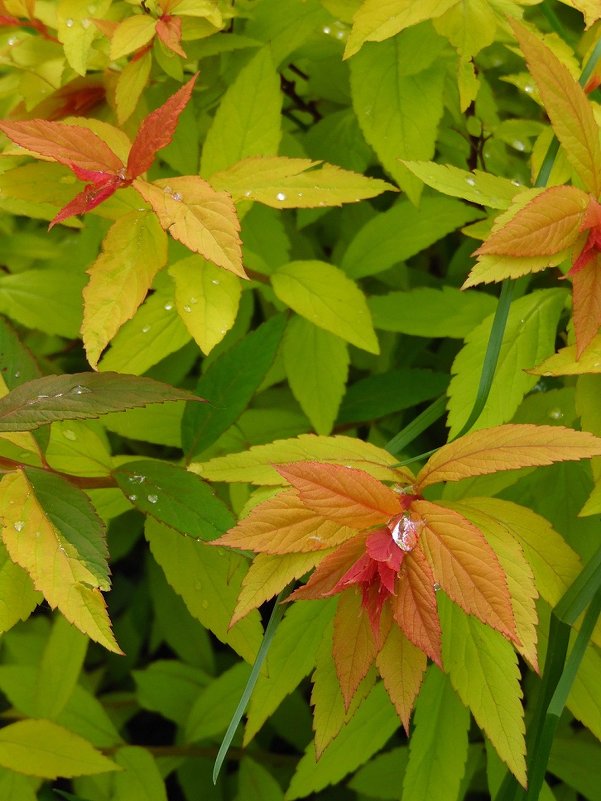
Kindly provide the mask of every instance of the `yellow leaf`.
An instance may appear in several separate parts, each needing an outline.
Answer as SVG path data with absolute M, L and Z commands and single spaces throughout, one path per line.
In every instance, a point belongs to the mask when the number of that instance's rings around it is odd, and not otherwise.
M 126 18 L 116 29 L 111 40 L 110 55 L 110 59 L 115 60 L 131 53 L 147 44 L 151 41 L 155 34 L 156 21 L 153 15 L 142 14 L 137 15 Z
M 577 359 L 575 344 L 561 349 L 555 354 L 534 368 L 527 371 L 533 374 L 546 376 L 575 375 L 590 373 L 601 373 L 601 334 L 598 334 L 585 349 Z
M 239 236 L 240 227 L 234 204 L 227 193 L 216 191 L 206 182 L 194 175 L 161 180 L 149 183 L 138 178 L 134 182 L 134 187 L 153 208 L 165 230 L 191 250 L 200 254 L 213 263 L 242 277 L 247 278 L 242 265 L 241 242 Z
M 145 211 L 126 214 L 114 223 L 103 242 L 103 252 L 87 271 L 90 276 L 89 282 L 83 291 L 84 301 L 84 311 L 82 327 L 82 335 L 89 363 L 95 368 L 102 352 L 124 322 L 132 318 L 145 297 L 158 270 L 167 262 L 167 242 L 166 237 L 155 215 Z
M 424 652 L 414 646 L 400 630 L 397 626 L 392 625 L 383 647 L 376 657 L 376 664 L 390 698 L 393 703 L 406 731 L 408 733 L 411 715 L 423 678 L 427 665 L 427 658 Z

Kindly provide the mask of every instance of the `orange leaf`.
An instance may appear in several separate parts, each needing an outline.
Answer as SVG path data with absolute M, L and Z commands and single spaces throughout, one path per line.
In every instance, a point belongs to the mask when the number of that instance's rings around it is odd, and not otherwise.
M 392 626 L 385 643 L 375 659 L 377 667 L 389 696 L 396 709 L 406 731 L 408 734 L 411 715 L 423 678 L 427 665 L 427 658 L 423 651 L 413 645 L 396 626 Z
M 157 20 L 156 29 L 156 33 L 158 37 L 168 49 L 183 58 L 188 58 L 181 45 L 182 33 L 182 20 L 178 17 L 165 15 Z
M 22 147 L 70 167 L 74 165 L 86 170 L 116 173 L 125 166 L 119 158 L 104 141 L 89 129 L 81 126 L 36 119 L 13 122 L 0 122 L 0 129 L 13 141 Z
M 326 597 L 332 594 L 341 578 L 354 563 L 365 553 L 366 547 L 367 532 L 363 532 L 344 543 L 333 552 L 324 557 L 306 584 L 296 590 L 289 596 L 289 600 L 314 600 Z
M 300 553 L 325 550 L 341 543 L 356 535 L 355 531 L 331 520 L 327 520 L 304 505 L 294 490 L 288 490 L 277 494 L 256 507 L 235 527 L 216 540 L 212 544 L 231 546 L 253 551 L 273 554 Z
M 583 89 L 571 75 L 567 68 L 541 40 L 516 20 L 509 20 L 526 60 L 530 71 L 536 82 L 547 113 L 551 121 L 555 134 L 565 149 L 565 155 L 580 177 L 586 189 L 598 197 L 601 192 L 601 148 L 599 140 L 599 129 L 594 117 L 592 108 Z
M 166 146 L 171 142 L 180 116 L 190 99 L 198 73 L 197 73 L 161 106 L 145 117 L 139 129 L 128 157 L 127 172 L 129 178 L 135 178 L 147 171 L 153 162 L 157 151 Z
M 576 431 L 564 427 L 524 424 L 509 424 L 470 433 L 442 447 L 428 461 L 418 475 L 415 487 L 416 492 L 431 484 L 447 481 L 458 481 L 467 477 L 526 467 L 547 465 L 560 461 L 576 460 L 601 455 L 601 439 L 587 432 Z
M 597 334 L 601 325 L 601 255 L 596 255 L 590 263 L 583 269 L 571 276 L 573 287 L 573 314 L 576 339 L 576 354 L 578 359 Z
M 338 678 L 345 705 L 347 710 L 360 683 L 373 663 L 376 655 L 376 651 L 369 619 L 362 606 L 361 595 L 357 590 L 343 592 L 339 600 L 334 620 L 333 653 Z
M 557 186 L 548 189 L 535 197 L 502 227 L 494 231 L 475 253 L 480 254 L 491 254 L 516 257 L 551 256 L 573 245 L 580 235 L 580 224 L 590 200 L 588 195 L 575 187 L 567 186 Z
M 193 252 L 199 253 L 208 260 L 242 277 L 247 278 L 242 265 L 242 253 L 239 235 L 240 226 L 233 202 L 227 193 L 216 191 L 198 176 L 185 176 L 148 183 L 139 178 L 134 179 L 134 187 L 152 207 L 164 229 Z
M 425 653 L 442 669 L 441 632 L 434 586 L 435 582 L 431 567 L 422 550 L 418 546 L 407 555 L 403 561 L 396 589 L 397 594 L 391 598 L 391 603 L 394 619 L 407 638 Z
M 423 519 L 425 526 L 420 542 L 432 564 L 437 582 L 450 598 L 468 613 L 512 639 L 517 640 L 514 618 L 506 578 L 496 555 L 478 528 L 455 511 L 441 507 L 428 501 L 415 501 L 411 506 Z
M 302 502 L 313 511 L 339 523 L 359 530 L 383 523 L 402 511 L 399 496 L 390 489 L 364 471 L 339 465 L 314 462 L 296 462 L 285 465 L 276 466 L 277 471 L 299 491 Z

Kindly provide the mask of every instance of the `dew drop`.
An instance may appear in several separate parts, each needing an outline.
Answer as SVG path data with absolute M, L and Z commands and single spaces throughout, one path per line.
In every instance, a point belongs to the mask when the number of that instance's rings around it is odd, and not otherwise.
M 167 194 L 171 195 L 173 192 L 173 190 L 171 186 L 168 185 L 163 188 L 164 193 Z
M 441 588 L 440 584 L 436 582 L 435 584 L 434 582 L 433 588 L 435 592 L 438 592 Z
M 164 309 L 168 311 L 172 310 L 174 306 L 175 305 L 171 302 L 168 302 L 164 304 Z
M 337 39 L 341 40 L 341 39 L 345 38 L 346 34 L 346 33 L 343 29 L 339 29 L 336 33 L 335 35 Z
M 198 300 L 196 297 L 192 296 L 189 300 L 190 304 L 193 305 L 197 304 Z
M 533 93 L 534 89 L 534 86 L 529 84 L 526 84 L 524 87 L 524 91 L 529 94 Z
M 252 193 L 250 190 L 248 190 L 244 192 L 244 196 L 248 198 L 251 197 Z
M 276 196 L 276 199 L 281 202 L 285 201 L 287 198 L 286 194 L 282 192 L 278 192 Z
M 131 502 L 135 502 L 137 499 L 137 495 L 133 494 L 132 494 L 128 496 L 128 498 Z
M 221 282 L 217 279 L 212 279 L 211 282 L 214 285 L 219 285 L 220 283 Z
M 75 432 L 73 430 L 69 429 L 65 429 L 62 433 L 65 438 L 71 441 L 75 441 L 77 440 L 77 436 Z
M 183 197 L 181 193 L 177 192 L 173 192 L 172 197 L 173 200 L 179 202 L 183 200 Z
M 524 151 L 526 146 L 524 142 L 520 140 L 515 140 L 512 142 L 512 146 L 517 150 L 522 152 Z
M 189 313 L 192 311 L 191 306 L 186 304 L 183 307 L 184 312 Z
M 21 373 L 18 369 L 14 374 L 14 378 L 18 378 L 17 379 L 21 376 Z
M 465 180 L 468 185 L 471 186 L 475 186 L 476 182 L 474 178 L 470 177 L 467 177 Z
M 330 35 L 332 31 L 331 27 L 327 25 L 324 25 L 322 29 L 322 32 L 326 35 Z
M 147 333 L 151 330 L 151 326 L 150 325 L 146 325 L 141 329 L 142 331 L 142 333 Z
M 521 187 L 521 183 L 518 180 L 514 179 L 510 181 L 512 185 L 517 187 Z
M 158 496 L 153 494 L 151 494 L 147 496 L 148 503 L 155 504 L 158 502 Z
M 91 23 L 89 19 L 85 18 L 83 18 L 80 23 L 82 28 L 84 28 L 84 30 L 89 28 Z
M 25 525 L 24 521 L 16 521 L 13 525 L 14 529 L 18 532 L 22 531 Z
M 34 398 L 27 401 L 27 405 L 34 405 L 38 403 L 48 399 L 50 396 L 46 394 L 41 394 Z
M 82 385 L 77 385 L 69 390 L 69 394 L 78 395 L 87 394 L 92 392 L 92 389 Z
M 400 549 L 406 552 L 410 552 L 416 547 L 418 540 L 418 536 L 423 525 L 420 521 L 414 521 L 406 513 L 397 518 L 393 518 L 388 525 L 393 539 Z
M 130 483 L 141 484 L 146 480 L 146 476 L 139 474 L 134 474 L 128 477 L 128 479 Z
M 17 37 L 13 36 L 12 36 L 7 40 L 7 44 L 10 46 L 13 46 L 17 44 L 19 42 L 18 41 Z
M 562 419 L 564 415 L 561 409 L 557 407 L 556 407 L 548 411 L 548 417 L 553 420 L 558 420 Z
M 72 28 L 74 24 L 74 20 L 71 18 L 69 18 L 65 20 L 65 26 L 68 28 Z
M 65 553 L 66 552 L 64 546 L 59 546 L 58 550 L 63 553 Z
M 125 167 L 120 168 L 117 173 L 118 177 L 122 180 L 125 180 L 127 171 Z

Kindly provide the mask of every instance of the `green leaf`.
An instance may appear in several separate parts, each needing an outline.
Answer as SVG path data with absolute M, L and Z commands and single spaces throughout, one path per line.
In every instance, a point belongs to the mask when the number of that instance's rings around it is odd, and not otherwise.
M 207 484 L 197 476 L 183 468 L 165 461 L 141 460 L 126 463 L 113 471 L 113 475 L 122 490 L 134 506 L 144 513 L 194 539 L 212 540 L 234 525 L 235 520 L 225 505 L 216 497 Z
M 87 741 L 58 725 L 46 720 L 25 720 L 8 725 L 0 730 L 0 765 L 23 774 L 49 779 L 90 775 L 118 770 L 118 766 L 91 746 Z
M 115 757 L 116 763 L 124 769 L 114 777 L 115 790 L 112 801 L 167 801 L 166 789 L 158 767 L 154 758 L 147 750 L 141 747 L 126 747 L 119 750 Z
M 89 60 L 92 54 L 92 43 L 99 33 L 95 25 L 91 23 L 89 16 L 90 12 L 87 6 L 79 0 L 61 0 L 60 4 L 57 9 L 58 35 L 63 46 L 65 55 L 69 64 L 77 74 L 85 76 Z M 94 8 L 94 12 L 99 18 L 103 18 L 110 5 L 110 0 L 101 0 Z
M 36 716 L 55 720 L 64 708 L 72 694 L 82 668 L 89 642 L 87 638 L 61 616 L 57 616 L 45 647 L 39 668 L 36 686 Z
M 253 691 L 249 707 L 244 739 L 244 745 L 248 744 L 281 703 L 313 669 L 318 648 L 323 636 L 323 631 L 331 619 L 335 610 L 335 603 L 327 602 L 316 602 L 298 603 L 291 606 L 277 629 L 268 653 L 263 671 Z
M 310 261 L 293 261 L 282 267 L 272 276 L 272 284 L 277 297 L 299 314 L 314 324 L 371 353 L 379 353 L 379 347 L 364 295 L 354 282 L 347 278 L 341 270 L 334 266 L 317 260 Z
M 391 292 L 386 295 L 374 296 L 369 299 L 368 304 L 373 316 L 374 326 L 379 329 L 407 334 L 413 336 L 463 338 L 469 335 L 473 328 L 494 312 L 496 299 L 487 293 L 471 291 L 461 291 L 449 286 L 444 286 L 440 289 L 423 287 L 404 292 Z
M 565 299 L 564 290 L 553 289 L 536 291 L 513 302 L 509 315 L 495 375 L 485 407 L 474 428 L 482 428 L 504 423 L 511 419 L 524 396 L 536 383 L 536 378 L 523 371 L 553 352 L 557 324 Z M 486 349 L 492 323 L 492 314 L 467 336 L 466 343 L 455 359 L 452 369 L 454 375 L 449 387 L 448 424 L 451 438 L 458 433 L 466 419 L 476 397 L 482 361 Z
M 42 374 L 39 366 L 30 350 L 23 344 L 10 324 L 0 317 L 0 368 L 3 380 L 8 390 L 12 390 L 26 381 L 39 378 Z
M 382 684 L 378 683 L 351 719 L 334 740 L 324 751 L 319 760 L 316 761 L 313 743 L 310 743 L 296 770 L 285 796 L 286 801 L 307 796 L 341 780 L 344 776 L 358 768 L 383 746 L 399 726 L 399 720 Z
M 481 217 L 479 210 L 457 201 L 438 196 L 422 198 L 418 209 L 407 200 L 400 200 L 389 209 L 374 216 L 359 230 L 349 244 L 342 258 L 341 267 L 350 278 L 359 278 L 381 272 L 412 257 L 458 228 Z
M 279 0 L 262 0 L 255 10 L 245 30 L 246 35 L 269 44 L 275 64 L 279 64 L 289 55 L 296 50 L 315 34 L 316 30 L 330 18 L 319 0 L 287 0 L 286 14 L 280 14 L 281 8 Z
M 181 448 L 181 423 L 184 411 L 184 404 L 168 404 L 161 406 L 156 405 L 143 408 L 133 409 L 123 412 L 109 414 L 104 417 L 102 423 L 105 428 L 127 438 L 135 439 L 156 444 Z
M 601 748 L 598 743 L 592 742 L 582 735 L 570 736 L 559 736 L 554 739 L 548 766 L 548 771 L 575 790 L 589 801 L 601 801 Z
M 41 600 L 41 596 L 35 589 L 28 573 L 21 567 L 10 559 L 4 544 L 0 542 L 0 597 L 2 601 L 0 605 L 0 632 L 3 633 L 8 630 L 20 620 L 26 620 Z
M 169 273 L 175 281 L 175 300 L 178 311 L 188 331 L 203 352 L 207 355 L 219 343 L 234 324 L 238 309 L 241 293 L 240 281 L 235 275 L 219 268 L 199 255 L 194 255 L 169 266 Z
M 37 801 L 38 797 L 35 789 L 37 782 L 30 778 L 14 772 L 0 768 L 0 797 L 8 799 L 14 799 L 20 801 Z
M 45 455 L 49 465 L 56 470 L 81 476 L 89 476 L 108 475 L 111 469 L 112 459 L 106 435 L 98 424 L 70 420 L 54 422 L 50 429 L 50 437 Z
M 182 423 L 182 438 L 184 449 L 192 458 L 215 442 L 221 434 L 229 428 L 246 408 L 262 382 L 275 357 L 284 332 L 285 319 L 281 314 L 273 317 L 213 361 L 197 383 L 197 392 L 209 402 L 204 406 L 187 407 Z
M 293 393 L 318 434 L 329 434 L 333 426 L 345 388 L 349 362 L 348 349 L 344 341 L 300 317 L 294 317 L 288 324 L 283 344 L 283 357 L 289 383 Z
M 404 164 L 412 173 L 427 185 L 439 192 L 475 203 L 497 209 L 507 209 L 514 196 L 524 188 L 516 181 L 503 178 L 481 170 L 467 171 L 451 165 L 432 162 L 404 160 Z
M 261 49 L 242 69 L 223 97 L 206 137 L 201 158 L 201 175 L 208 176 L 227 168 L 241 159 L 251 156 L 271 156 L 277 153 L 280 137 L 282 98 L 279 77 L 273 63 L 271 50 L 268 46 Z
M 185 725 L 184 737 L 186 742 L 194 742 L 213 738 L 224 733 L 227 728 L 248 680 L 250 673 L 250 666 L 242 662 L 237 662 L 233 666 L 211 681 L 203 691 L 198 695 L 190 709 L 188 718 Z
M 453 686 L 464 704 L 471 710 L 477 723 L 487 735 L 501 758 L 520 782 L 525 785 L 526 776 L 523 710 L 521 702 L 522 692 L 519 682 L 520 676 L 516 655 L 511 645 L 502 635 L 466 614 L 439 592 L 438 601 L 443 633 L 443 661 Z
M 228 644 L 250 663 L 255 657 L 262 639 L 262 629 L 258 612 L 254 611 L 229 630 L 229 623 L 246 569 L 246 560 L 237 554 L 218 549 L 184 536 L 150 518 L 146 522 L 145 532 L 154 558 L 163 570 L 168 582 L 183 599 L 191 614 L 222 641 Z
M 404 46 L 404 33 L 377 45 L 364 48 L 351 62 L 351 85 L 353 106 L 366 140 L 372 146 L 385 169 L 404 190 L 413 202 L 418 201 L 423 184 L 400 163 L 402 159 L 431 159 L 434 153 L 439 122 L 443 111 L 443 94 L 445 74 L 445 65 L 439 61 L 413 74 L 411 66 L 406 66 L 408 54 Z M 415 49 L 425 50 L 424 42 L 415 42 Z M 433 59 L 438 52 L 433 48 Z
M 468 733 L 470 722 L 469 712 L 459 700 L 451 686 L 448 677 L 435 666 L 431 665 L 424 680 L 415 708 L 415 729 L 412 733 L 409 746 L 409 758 L 403 781 L 403 801 L 420 801 L 431 798 L 440 801 L 453 801 L 457 799 L 461 780 L 464 774 L 468 750 Z
M 47 376 L 21 384 L 0 400 L 0 431 L 21 431 L 32 430 L 54 421 L 96 418 L 104 414 L 152 404 L 179 400 L 198 401 L 202 399 L 186 391 L 143 377 L 113 373 L 96 373 L 90 372 Z
M 70 338 L 78 338 L 82 318 L 82 303 L 81 296 L 85 281 L 83 275 L 60 269 L 33 269 L 18 273 L 0 276 L 0 311 L 26 327 Z
M 284 794 L 275 778 L 262 766 L 248 758 L 244 758 L 240 764 L 238 783 L 238 801 L 283 801 Z
M 370 798 L 389 799 L 396 801 L 399 797 L 399 784 L 403 777 L 406 769 L 409 749 L 405 747 L 398 747 L 377 755 L 359 770 L 348 783 L 349 788 Z
M 197 668 L 175 660 L 158 660 L 153 662 L 144 670 L 136 670 L 132 672 L 137 688 L 136 696 L 139 704 L 142 708 L 158 713 L 180 725 L 184 725 L 190 713 L 190 709 L 208 682 L 209 678 L 205 673 Z

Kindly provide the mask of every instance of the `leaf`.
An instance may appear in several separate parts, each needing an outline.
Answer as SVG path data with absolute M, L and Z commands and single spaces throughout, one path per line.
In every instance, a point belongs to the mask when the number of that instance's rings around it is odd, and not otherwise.
M 392 468 L 396 463 L 396 457 L 386 451 L 371 444 L 355 438 L 339 435 L 328 437 L 305 434 L 298 437 L 289 439 L 280 439 L 267 445 L 257 445 L 243 452 L 215 458 L 205 463 L 192 463 L 188 468 L 211 481 L 249 482 L 255 484 L 280 485 L 286 483 L 272 464 L 311 460 L 330 463 L 344 463 L 351 467 L 359 468 L 381 480 L 414 482 L 414 477 L 409 468 Z
M 181 18 L 172 16 L 158 18 L 156 25 L 156 33 L 158 38 L 162 41 L 166 48 L 183 58 L 188 58 L 181 45 L 182 33 L 182 22 Z
M 431 567 L 422 551 L 417 547 L 403 561 L 400 574 L 396 586 L 396 595 L 391 597 L 390 603 L 395 622 L 410 642 L 425 653 L 442 669 L 441 633 L 436 602 L 435 583 Z
M 82 335 L 89 363 L 95 368 L 101 353 L 124 322 L 132 318 L 145 297 L 157 272 L 167 261 L 167 243 L 165 235 L 154 214 L 145 211 L 127 213 L 113 224 L 103 242 L 103 252 L 87 271 L 91 278 L 84 290 L 84 316 L 82 326 Z
M 483 625 L 477 620 L 464 614 L 441 594 L 439 600 L 443 633 L 443 651 L 444 663 L 452 684 L 462 701 L 471 711 L 477 723 L 484 731 L 501 758 L 522 785 L 526 784 L 524 728 L 520 674 L 515 653 L 509 642 L 498 633 Z
M 578 360 L 576 354 L 576 346 L 572 345 L 562 348 L 554 354 L 535 367 L 531 368 L 528 372 L 534 375 L 554 376 L 565 375 L 575 375 L 601 372 L 601 334 L 597 334 Z
M 419 473 L 416 486 L 422 489 L 428 485 L 444 481 L 457 481 L 463 478 L 517 468 L 551 464 L 560 461 L 577 460 L 601 455 L 601 440 L 593 435 L 559 426 L 520 424 L 510 424 L 472 432 L 440 448 L 429 460 Z
M 513 640 L 517 639 L 515 625 L 506 578 L 496 555 L 480 531 L 468 520 L 456 512 L 426 501 L 413 501 L 412 508 L 423 520 L 425 528 L 419 539 L 432 566 L 436 580 L 449 597 L 465 611 Z
M 464 204 L 447 198 L 426 196 L 421 200 L 419 209 L 407 200 L 401 199 L 385 211 L 380 212 L 369 220 L 351 240 L 342 257 L 341 267 L 348 276 L 355 279 L 378 273 L 412 257 L 466 223 L 476 220 L 482 215 L 479 211 Z
M 2 601 L 0 605 L 0 633 L 6 632 L 20 620 L 26 620 L 41 600 L 41 596 L 37 593 L 27 572 L 10 559 L 4 545 L 0 543 L 0 597 Z
M 348 58 L 356 53 L 365 42 L 380 42 L 394 36 L 404 29 L 417 24 L 425 20 L 438 17 L 455 4 L 458 0 L 423 0 L 417 5 L 409 0 L 367 0 L 361 4 L 353 18 L 353 26 L 347 42 L 344 57 Z
M 403 164 L 417 177 L 427 185 L 442 193 L 495 209 L 507 209 L 516 194 L 523 190 L 519 182 L 500 177 L 481 170 L 466 171 L 449 164 L 438 164 L 434 162 L 404 160 Z
M 355 773 L 348 783 L 348 787 L 358 793 L 360 798 L 362 793 L 368 797 L 387 799 L 394 798 L 393 793 L 398 796 L 398 785 L 405 772 L 408 759 L 408 746 L 402 746 L 390 749 L 377 755 Z
M 580 226 L 585 212 L 589 204 L 589 197 L 583 192 L 575 187 L 567 186 L 554 186 L 537 195 L 501 227 L 496 228 L 476 252 L 478 254 L 490 254 L 525 257 L 556 254 L 572 246 L 580 235 Z
M 345 342 L 300 317 L 294 317 L 289 321 L 283 343 L 283 357 L 289 384 L 294 395 L 318 434 L 329 434 L 334 424 L 345 389 L 349 362 L 348 349 Z
M 379 353 L 379 346 L 371 321 L 365 297 L 356 284 L 346 277 L 342 271 L 332 265 L 315 260 L 309 261 L 293 261 L 282 267 L 272 276 L 272 286 L 278 298 L 299 314 L 314 324 L 371 353 Z
M 396 626 L 391 626 L 389 633 L 383 646 L 376 658 L 376 664 L 388 694 L 406 731 L 409 732 L 410 722 L 413 707 L 420 688 L 427 665 L 427 658 L 424 652 L 414 646 Z
M 127 175 L 131 178 L 135 178 L 146 172 L 154 161 L 156 153 L 171 142 L 180 115 L 190 99 L 198 74 L 195 74 L 190 80 L 157 109 L 145 117 L 141 124 L 129 154 L 127 164 Z
M 189 718 L 191 707 L 209 682 L 209 677 L 200 669 L 175 660 L 155 660 L 144 670 L 132 671 L 136 686 L 136 701 L 144 709 L 156 712 L 182 726 Z
M 595 338 L 601 325 L 601 260 L 598 255 L 585 268 L 571 276 L 573 287 L 573 316 L 576 339 L 576 355 L 579 360 L 587 347 Z
M 239 233 L 240 227 L 233 203 L 227 193 L 215 191 L 207 182 L 196 176 L 185 176 L 156 181 L 151 184 L 139 178 L 135 179 L 134 186 L 146 202 L 150 204 L 157 215 L 162 226 L 173 238 L 217 265 L 242 277 L 247 277 L 243 269 Z
M 468 756 L 468 732 L 470 724 L 469 712 L 459 700 L 450 683 L 448 677 L 432 665 L 426 675 L 416 706 L 414 721 L 415 727 L 409 742 L 409 758 L 403 781 L 403 801 L 421 801 L 435 798 L 439 801 L 453 801 L 457 799 Z
M 401 504 L 397 494 L 379 481 L 363 471 L 338 465 L 315 462 L 295 462 L 290 464 L 276 466 L 277 471 L 296 488 L 304 505 L 316 513 L 345 526 L 360 530 L 387 522 L 389 518 L 401 512 Z
M 319 760 L 316 760 L 313 743 L 310 743 L 304 755 L 299 762 L 285 797 L 287 801 L 307 796 L 341 780 L 345 776 L 369 760 L 372 755 L 381 749 L 398 727 L 398 718 L 388 699 L 382 684 L 377 684 L 352 718 L 333 741 L 323 752 Z
M 307 507 L 294 490 L 287 490 L 279 493 L 253 508 L 249 514 L 218 540 L 219 544 L 267 554 L 295 554 L 326 550 L 340 544 L 355 535 L 355 530 L 346 526 L 335 520 L 324 519 L 321 513 Z
M 239 306 L 241 291 L 240 282 L 236 276 L 222 270 L 197 254 L 177 262 L 169 267 L 169 273 L 175 281 L 175 296 L 178 312 L 190 334 L 203 352 L 207 355 L 221 341 L 234 324 Z
M 60 776 L 68 778 L 77 776 L 92 775 L 118 770 L 118 766 L 91 746 L 87 741 L 58 725 L 46 720 L 23 720 L 8 725 L 0 730 L 0 764 L 16 772 L 53 780 Z
M 315 600 L 324 598 L 339 591 L 337 586 L 340 580 L 348 571 L 366 552 L 366 540 L 369 532 L 360 532 L 324 556 L 306 583 L 298 588 L 289 596 L 289 600 Z
M 227 191 L 235 201 L 253 200 L 274 208 L 316 208 L 326 206 L 339 206 L 345 203 L 352 203 L 376 196 L 387 190 L 395 190 L 394 186 L 382 180 L 367 177 L 361 174 L 342 169 L 334 165 L 300 158 L 268 157 L 242 159 L 227 169 L 211 175 L 210 183 L 216 188 Z
M 262 629 L 258 612 L 253 612 L 230 629 L 228 627 L 230 616 L 240 589 L 246 562 L 245 558 L 233 553 L 224 554 L 204 543 L 185 537 L 151 518 L 146 521 L 145 533 L 153 556 L 164 572 L 168 582 L 183 599 L 191 614 L 222 641 L 229 645 L 249 663 L 254 660 L 262 639 Z
M 95 25 L 91 24 L 89 7 L 80 0 L 62 0 L 57 8 L 58 37 L 63 45 L 65 55 L 70 66 L 80 75 L 85 76 L 92 54 L 92 44 L 98 33 Z M 94 15 L 100 18 L 104 17 L 110 5 L 110 0 L 102 0 L 94 8 Z
M 124 68 L 119 75 L 115 88 L 115 106 L 119 125 L 123 125 L 135 111 L 142 93 L 148 82 L 152 64 L 152 53 L 146 53 L 139 58 L 131 61 Z
M 565 299 L 563 290 L 539 290 L 515 300 L 511 305 L 494 377 L 485 407 L 475 425 L 476 429 L 508 422 L 513 417 L 524 396 L 535 385 L 536 380 L 524 371 L 554 350 L 557 325 Z M 453 376 L 448 391 L 449 399 L 448 404 L 449 414 L 447 423 L 452 437 L 459 433 L 476 399 L 482 364 L 490 335 L 493 319 L 492 314 L 467 336 L 465 345 L 455 358 L 452 368 Z
M 237 662 L 211 681 L 203 691 L 197 697 L 190 710 L 184 731 L 185 742 L 192 742 L 212 738 L 225 732 L 250 676 L 250 666 L 242 662 Z
M 89 641 L 84 635 L 62 617 L 57 615 L 54 621 L 50 635 L 46 643 L 37 672 L 35 687 L 35 716 L 56 720 L 65 707 L 72 695 L 82 669 Z
M 134 746 L 129 746 L 119 749 L 115 756 L 115 761 L 123 770 L 115 775 L 113 801 L 167 801 L 167 795 L 164 783 L 156 761 L 146 748 Z
M 84 633 L 110 650 L 121 653 L 112 633 L 104 601 L 99 589 L 109 589 L 106 546 L 103 526 L 86 495 L 59 476 L 32 468 L 27 468 L 3 476 L 0 498 L 0 516 L 3 522 L 2 538 L 11 558 L 28 572 L 37 590 L 41 591 L 52 608 L 58 607 L 64 616 Z
M 221 100 L 203 146 L 201 161 L 201 174 L 207 176 L 226 169 L 240 160 L 250 156 L 274 156 L 277 152 L 281 135 L 281 113 L 283 97 L 278 74 L 274 66 L 271 47 L 265 46 L 244 66 Z
M 153 38 L 155 34 L 156 24 L 156 20 L 150 15 L 142 14 L 127 17 L 126 19 L 119 23 L 111 38 L 110 55 L 111 60 L 116 60 L 137 50 L 148 44 Z
M 592 108 L 582 88 L 572 76 L 567 68 L 541 40 L 524 26 L 512 19 L 510 23 L 526 59 L 528 67 L 536 82 L 547 113 L 550 118 L 555 134 L 564 148 L 566 156 L 584 184 L 585 189 L 589 191 L 597 198 L 601 192 L 601 146 L 599 140 L 599 129 L 594 117 Z
M 0 431 L 21 431 L 32 430 L 56 420 L 70 420 L 96 418 L 104 414 L 152 404 L 176 401 L 201 401 L 202 399 L 188 392 L 148 378 L 107 372 L 101 374 L 92 372 L 48 376 L 25 382 L 0 399 Z
M 124 166 L 120 159 L 103 140 L 87 127 L 36 119 L 10 122 L 6 121 L 0 122 L 0 129 L 13 141 L 22 147 L 72 168 L 72 164 L 83 170 L 116 173 Z
M 274 636 L 267 656 L 265 665 L 251 696 L 243 742 L 245 747 L 284 700 L 312 670 L 315 664 L 317 650 L 322 639 L 324 630 L 330 622 L 335 610 L 335 603 L 328 601 L 290 605 L 283 620 L 279 625 Z
M 247 801 L 283 801 L 284 794 L 278 782 L 266 768 L 248 758 L 244 758 L 240 764 L 238 784 L 239 792 L 239 798 L 243 798 Z
M 233 525 L 233 517 L 225 505 L 216 497 L 207 484 L 197 476 L 180 467 L 165 461 L 138 460 L 127 462 L 113 471 L 113 476 L 124 493 L 135 507 L 183 534 L 198 540 L 211 540 Z
M 182 437 L 184 449 L 191 458 L 210 446 L 233 424 L 247 407 L 262 382 L 276 355 L 284 332 L 285 322 L 283 315 L 276 315 L 219 356 L 207 369 L 197 384 L 197 392 L 207 399 L 207 405 L 199 413 L 199 407 L 188 408 L 182 422 Z

